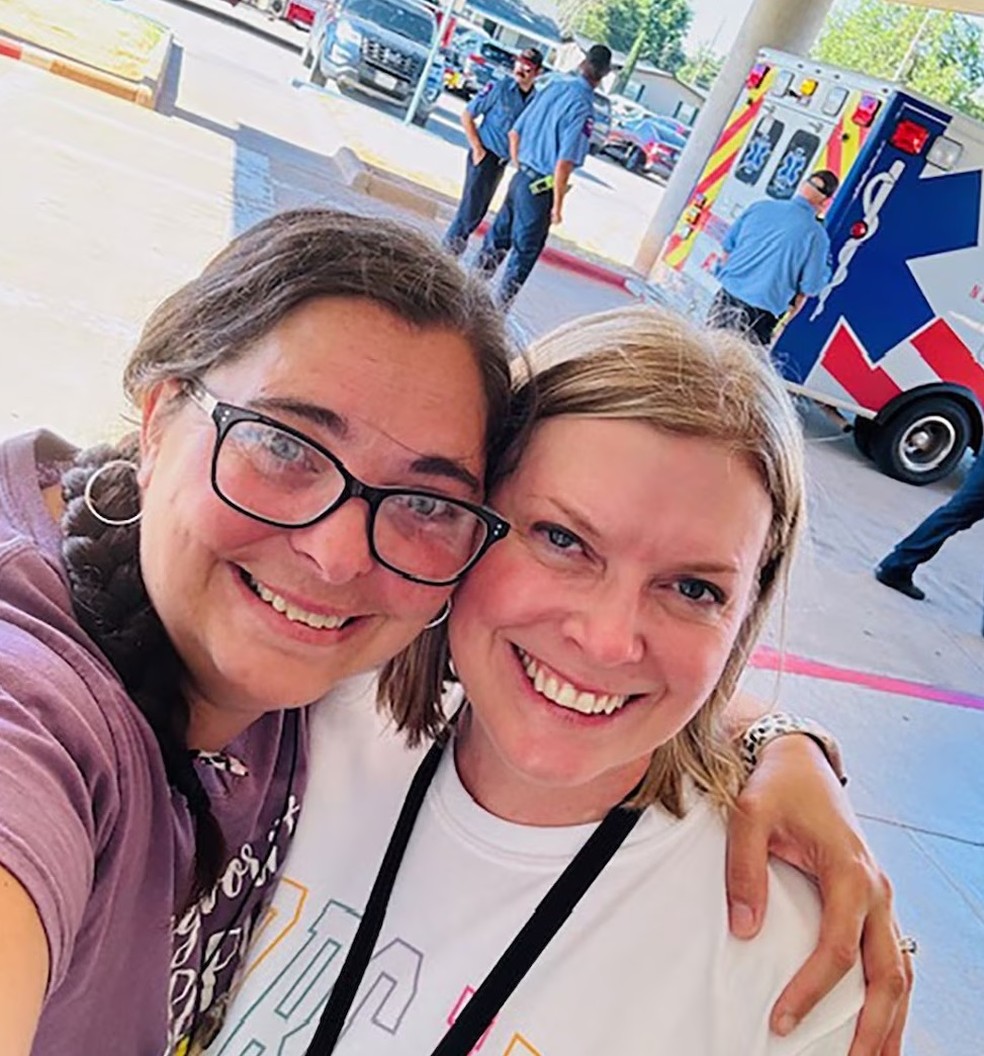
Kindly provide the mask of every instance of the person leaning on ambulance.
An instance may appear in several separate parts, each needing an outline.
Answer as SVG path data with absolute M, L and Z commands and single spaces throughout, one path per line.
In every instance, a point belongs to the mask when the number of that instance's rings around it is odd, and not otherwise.
M 496 298 L 504 308 L 509 305 L 527 279 L 545 245 L 551 224 L 559 224 L 571 174 L 586 158 L 593 126 L 595 89 L 611 68 L 611 49 L 601 44 L 591 46 L 575 74 L 554 77 L 517 119 L 509 133 L 510 158 L 518 170 L 510 182 L 507 198 L 484 239 L 476 266 L 490 278 L 505 259 L 506 263 Z
M 830 239 L 817 216 L 837 191 L 839 179 L 831 170 L 820 169 L 812 173 L 801 186 L 797 195 L 788 200 L 765 199 L 755 202 L 741 213 L 722 243 L 724 254 L 717 267 L 716 275 L 721 285 L 708 313 L 708 324 L 714 327 L 735 330 L 763 345 L 769 345 L 782 316 L 788 322 L 800 309 L 807 299 L 818 294 L 829 280 Z

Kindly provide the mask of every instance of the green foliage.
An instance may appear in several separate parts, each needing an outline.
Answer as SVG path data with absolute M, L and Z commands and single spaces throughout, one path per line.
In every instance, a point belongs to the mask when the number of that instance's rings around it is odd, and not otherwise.
M 688 0 L 597 0 L 586 9 L 581 17 L 578 27 L 583 34 L 620 52 L 631 53 L 634 45 L 638 45 L 638 58 L 673 73 L 686 62 L 682 44 L 693 16 Z
M 979 24 L 965 16 L 949 12 L 927 10 L 879 0 L 842 0 L 830 17 L 813 53 L 816 58 L 882 78 L 893 79 L 898 75 L 906 86 L 977 118 L 984 118 L 984 107 L 975 95 L 984 84 L 984 51 Z
M 705 90 L 710 90 L 724 63 L 724 58 L 712 50 L 708 45 L 703 44 L 691 55 L 677 71 L 677 78 L 687 84 Z

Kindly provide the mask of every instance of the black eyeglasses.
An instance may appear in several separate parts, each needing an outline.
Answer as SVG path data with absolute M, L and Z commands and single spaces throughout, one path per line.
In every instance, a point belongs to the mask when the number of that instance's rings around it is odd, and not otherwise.
M 362 498 L 370 508 L 367 529 L 370 553 L 382 566 L 411 581 L 441 587 L 457 582 L 483 555 L 489 547 L 509 533 L 509 523 L 484 506 L 420 489 L 370 486 L 354 477 L 334 454 L 297 430 L 261 414 L 219 401 L 197 383 L 186 389 L 190 398 L 214 420 L 217 432 L 211 467 L 211 483 L 217 495 L 229 506 L 258 521 L 282 528 L 306 528 L 325 518 L 351 498 Z

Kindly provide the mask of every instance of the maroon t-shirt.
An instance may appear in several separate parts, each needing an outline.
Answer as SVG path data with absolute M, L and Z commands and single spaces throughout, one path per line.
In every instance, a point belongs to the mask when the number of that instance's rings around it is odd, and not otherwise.
M 183 797 L 169 789 L 155 737 L 108 662 L 74 619 L 60 551 L 59 531 L 45 507 L 39 484 L 49 466 L 70 459 L 74 450 L 49 433 L 24 436 L 0 444 L 0 864 L 17 878 L 34 900 L 47 937 L 50 957 L 49 984 L 33 1053 L 40 1056 L 162 1056 L 189 1029 L 194 1001 L 216 1013 L 284 857 L 307 778 L 306 714 L 271 713 L 255 723 L 219 757 L 195 762 L 228 845 L 228 860 L 214 891 L 181 915 L 179 905 L 189 885 L 194 845 L 192 824 Z

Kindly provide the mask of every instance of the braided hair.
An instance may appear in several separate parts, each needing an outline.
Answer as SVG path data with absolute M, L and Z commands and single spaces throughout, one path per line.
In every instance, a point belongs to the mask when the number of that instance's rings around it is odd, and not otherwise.
M 224 841 L 208 795 L 193 764 L 194 757 L 187 745 L 189 706 L 183 684 L 185 668 L 147 594 L 140 567 L 139 524 L 107 525 L 94 516 L 84 500 L 85 487 L 97 471 L 102 470 L 91 500 L 106 518 L 124 521 L 139 510 L 140 496 L 133 465 L 108 466 L 114 460 L 135 463 L 138 456 L 136 439 L 128 439 L 118 447 L 103 445 L 80 452 L 60 480 L 65 509 L 62 519 L 62 557 L 69 581 L 73 605 L 79 623 L 106 655 L 157 739 L 169 784 L 185 798 L 195 826 L 196 850 L 194 875 L 189 903 L 208 891 L 217 880 L 225 857 Z

